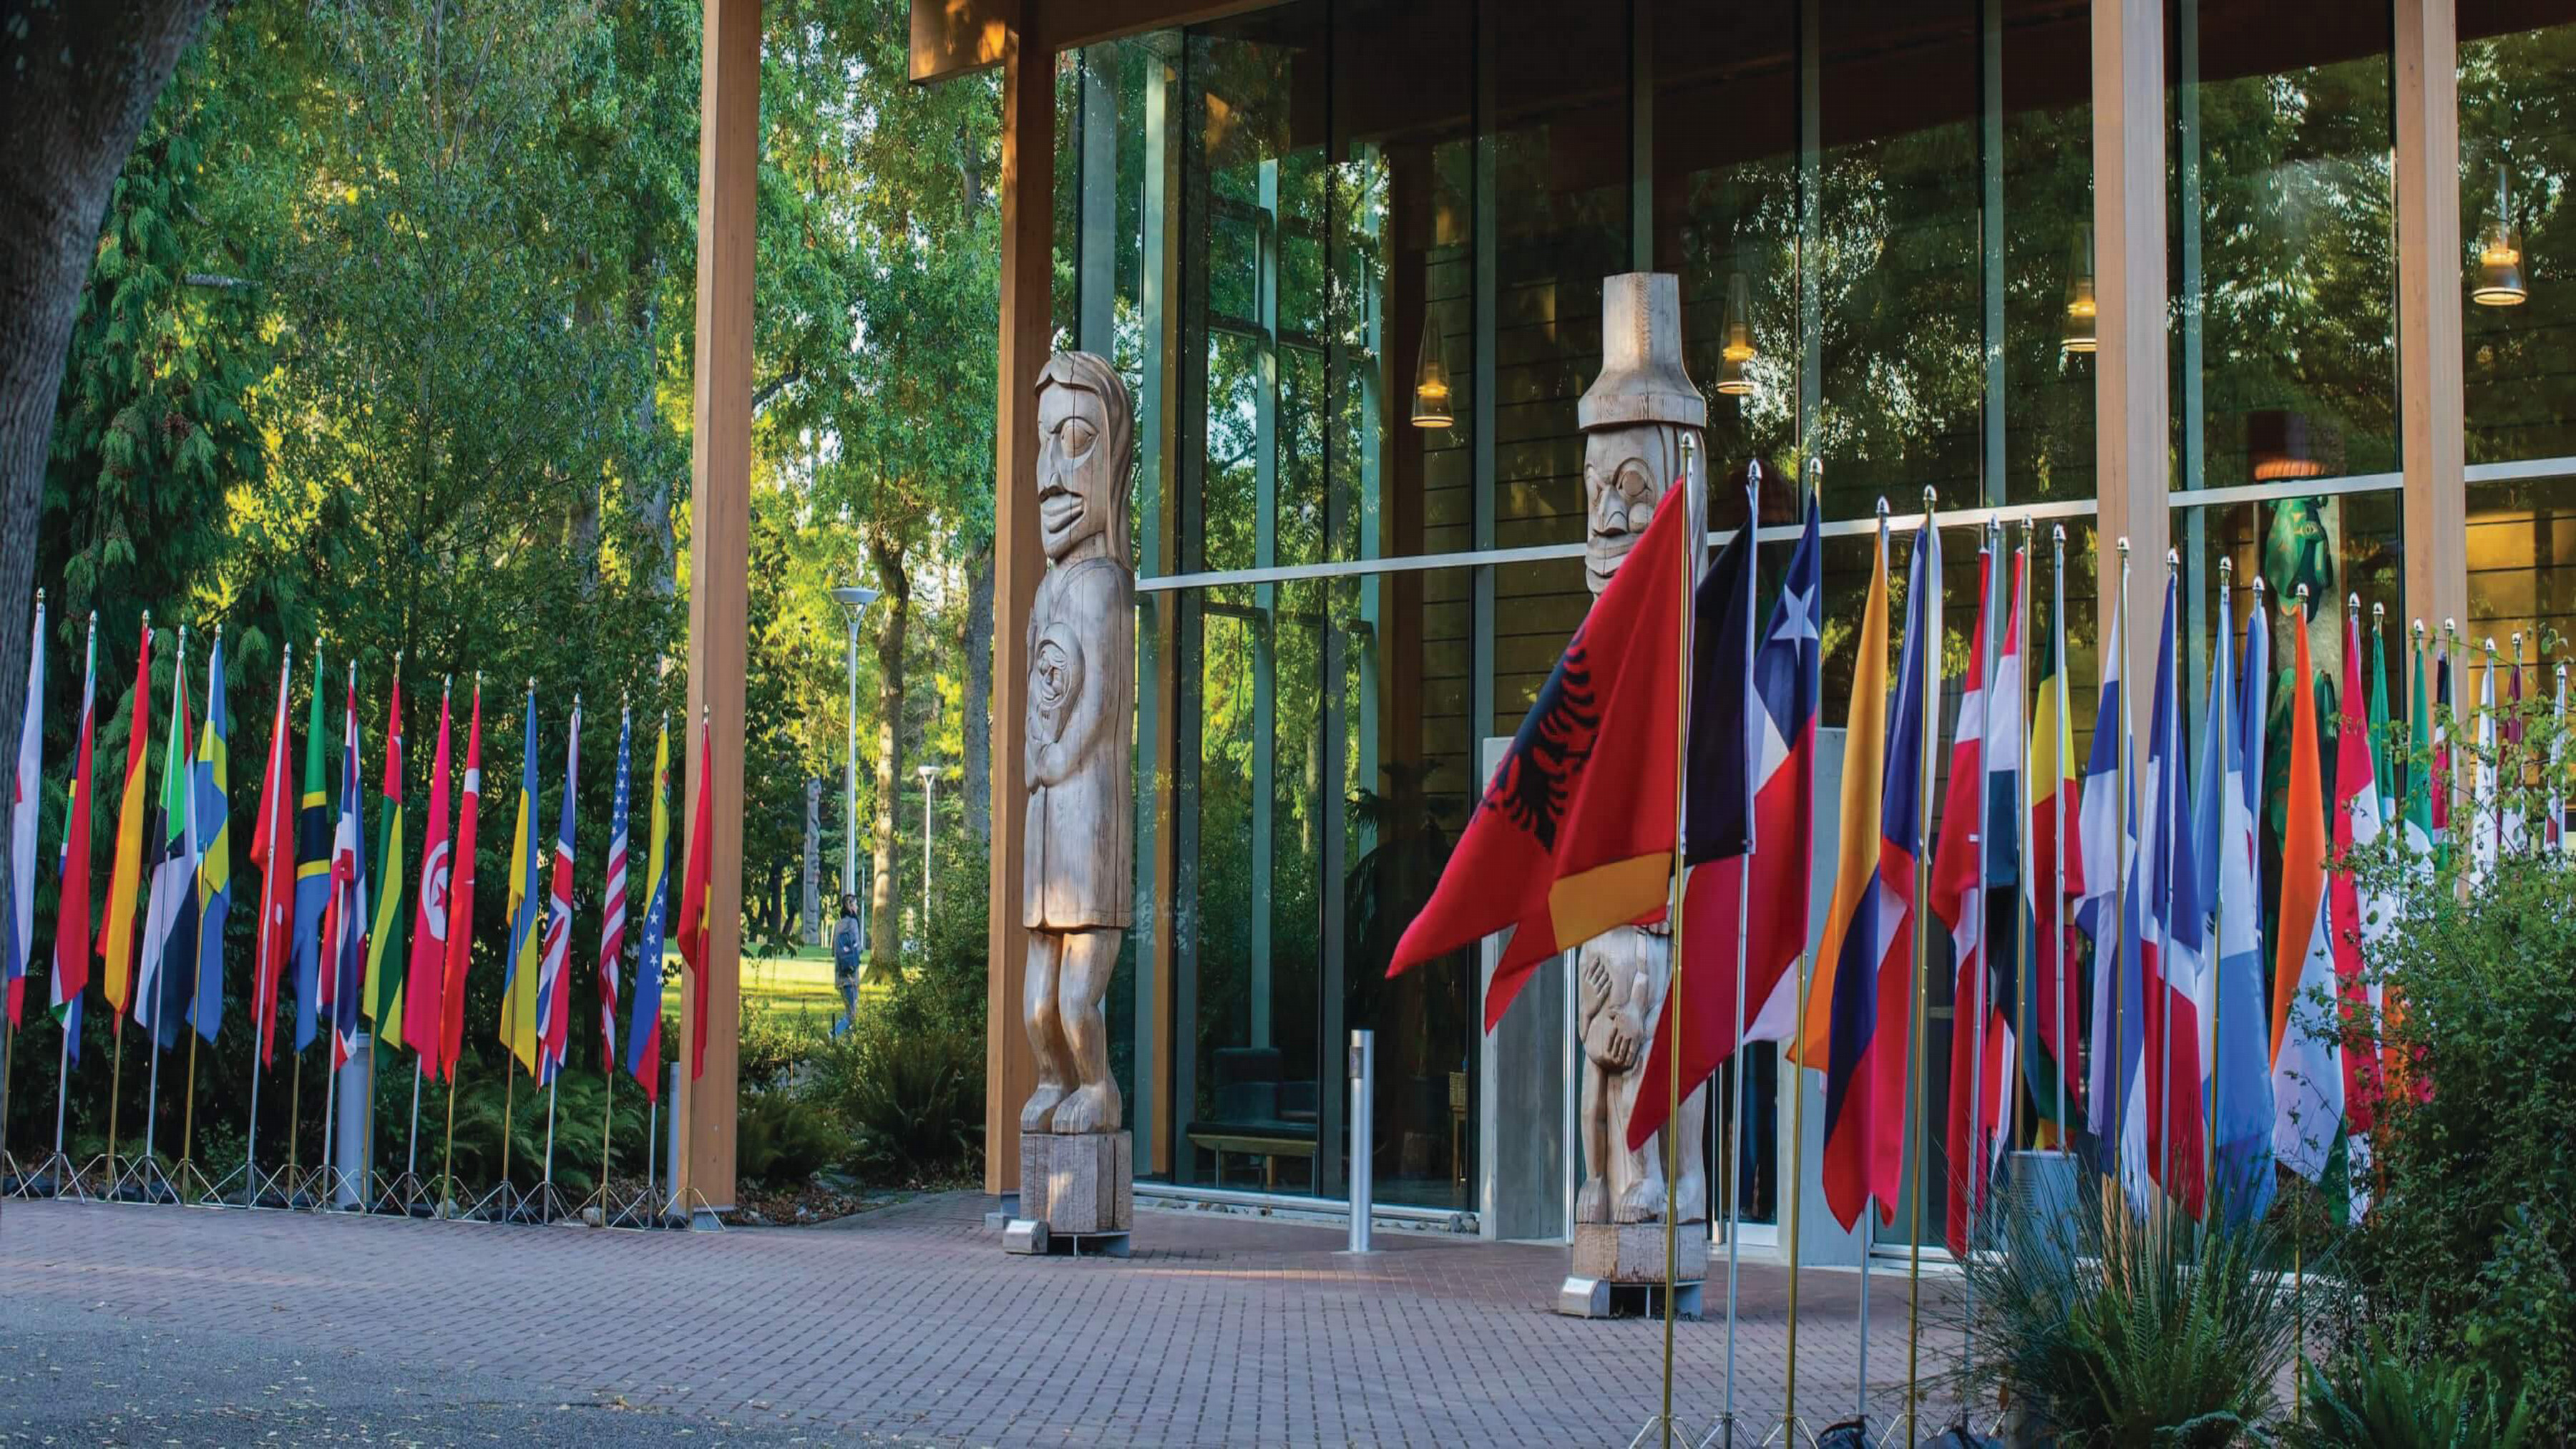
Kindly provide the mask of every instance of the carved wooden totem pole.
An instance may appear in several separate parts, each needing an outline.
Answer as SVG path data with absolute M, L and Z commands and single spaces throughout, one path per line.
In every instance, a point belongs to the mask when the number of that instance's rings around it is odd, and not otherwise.
M 1706 1090 L 1695 1091 L 1680 1107 L 1679 1176 L 1668 1191 L 1661 1133 L 1633 1152 L 1625 1143 L 1671 972 L 1669 925 L 1615 928 L 1577 951 L 1576 1008 L 1581 1051 L 1579 1132 L 1585 1178 L 1577 1199 L 1573 1269 L 1560 1298 L 1559 1310 L 1591 1317 L 1609 1311 L 1609 1285 L 1663 1280 L 1663 1219 L 1669 1210 L 1685 1225 L 1707 1221 L 1709 1195 L 1705 1156 Z M 1586 583 L 1597 598 L 1648 525 L 1682 466 L 1682 438 L 1688 434 L 1699 452 L 1707 405 L 1681 361 L 1678 278 L 1668 273 L 1628 273 L 1603 280 L 1603 370 L 1578 403 L 1578 422 L 1584 434 L 1584 489 L 1587 512 Z M 1705 1273 L 1706 1232 L 1682 1231 L 1678 1278 L 1695 1281 Z M 1695 532 L 1702 503 L 1693 498 Z M 1605 737 L 1599 749 L 1622 747 Z
M 1007 1249 L 1031 1253 L 1097 1236 L 1106 1251 L 1122 1252 L 1132 1213 L 1132 1142 L 1123 1129 L 1123 1103 L 1108 1061 L 1103 1002 L 1132 911 L 1134 869 L 1129 725 L 1134 716 L 1134 582 L 1127 514 L 1132 441 L 1131 406 L 1124 386 L 1106 359 L 1079 352 L 1052 356 L 1038 383 L 1037 523 L 1049 567 L 1038 582 L 1026 627 L 1029 665 L 1024 751 L 1026 784 L 1022 922 L 1030 931 L 1023 1008 L 1039 1085 L 1021 1110 L 1021 1209 L 1005 1235 Z

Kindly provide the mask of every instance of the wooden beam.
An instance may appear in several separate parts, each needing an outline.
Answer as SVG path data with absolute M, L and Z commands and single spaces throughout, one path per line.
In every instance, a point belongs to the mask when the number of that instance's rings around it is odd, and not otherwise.
M 986 1192 L 997 1195 L 1018 1191 L 1020 1107 L 1035 1088 L 1035 1065 L 1021 1025 L 1027 942 L 1022 895 L 1026 784 L 1023 755 L 1028 664 L 1024 629 L 1043 564 L 1034 512 L 1038 443 L 1034 391 L 1049 355 L 1052 330 L 1052 254 L 1055 67 L 1052 51 L 1023 47 L 1016 33 L 1005 40 L 1000 174 L 1001 233 L 992 718 L 994 722 L 988 935 L 988 1015 Z
M 915 83 L 928 83 L 978 71 L 1000 63 L 1012 35 L 1021 28 L 1023 9 L 1021 0 L 911 0 L 909 19 L 909 79 Z
M 2398 0 L 2395 9 L 2395 75 L 2399 384 L 2406 620 L 2422 618 L 2437 639 L 2445 617 L 2467 626 L 2463 318 L 2455 11 L 2451 0 Z
M 1016 37 L 1029 36 L 1031 49 L 1050 53 L 1149 31 L 1203 23 L 1261 8 L 1275 0 L 1014 0 L 910 0 L 908 77 L 915 83 L 932 83 L 1000 65 Z
M 714 789 L 707 965 L 709 998 L 704 1075 L 684 1087 L 687 1118 L 682 1184 L 719 1211 L 734 1205 L 741 901 L 742 824 L 753 312 L 761 27 L 761 0 L 705 0 L 703 49 L 690 555 L 687 819 L 702 791 Z M 700 778 L 695 732 L 700 719 L 712 721 L 712 778 Z M 694 1051 L 684 1010 L 681 1062 L 685 1071 Z
M 2092 21 L 2094 212 L 2099 351 L 2096 356 L 2099 599 L 2119 597 L 2119 537 L 2132 543 L 2123 668 L 2133 719 L 2142 732 L 2148 724 L 2139 710 L 2155 691 L 2136 682 L 2152 666 L 2170 536 L 2170 403 L 2167 314 L 2164 31 L 2161 0 L 2094 0 Z

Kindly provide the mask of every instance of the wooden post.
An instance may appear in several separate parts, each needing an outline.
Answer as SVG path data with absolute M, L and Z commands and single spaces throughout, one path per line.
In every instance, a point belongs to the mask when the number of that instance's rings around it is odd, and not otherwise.
M 2136 557 L 2160 561 L 2169 546 L 2170 459 L 2166 241 L 2164 34 L 2162 0 L 2094 0 L 2092 11 L 2094 198 L 2098 314 L 2097 395 L 2098 544 L 2096 563 L 2103 620 L 2120 588 L 2120 560 L 2112 542 L 2125 535 Z M 2129 650 L 2145 629 L 2150 648 L 2161 610 L 2163 577 L 2156 568 L 2135 569 L 2127 602 Z M 2153 691 L 2132 684 L 2126 693 L 2134 720 Z M 2124 664 L 2123 677 L 2135 682 L 2139 673 Z
M 2399 0 L 2395 7 L 2395 72 L 2399 386 L 2405 579 L 2404 617 L 2467 620 L 2465 531 L 2463 339 L 2456 20 L 2452 0 Z
M 988 1026 L 985 1188 L 992 1195 L 1019 1190 L 1019 1110 L 1035 1086 L 1035 1066 L 1021 1024 L 1027 933 L 1021 923 L 1026 781 L 1023 760 L 1027 652 L 1022 634 L 1043 564 L 1033 514 L 1038 436 L 1034 418 L 1036 383 L 1051 351 L 1052 217 L 1055 87 L 1053 50 L 1015 29 L 1003 43 L 1004 94 L 1001 142 L 1001 240 L 995 524 L 992 817 L 988 930 Z
M 747 610 L 749 460 L 752 383 L 754 201 L 757 182 L 761 0 L 704 0 L 697 292 L 694 368 L 693 489 L 690 549 L 688 763 L 684 819 L 692 819 L 699 791 L 715 789 L 707 957 L 709 977 L 705 1071 L 685 1092 L 687 1119 L 680 1185 L 720 1211 L 734 1205 L 738 1042 L 744 708 Z M 702 718 L 712 722 L 712 779 L 697 777 L 696 728 Z M 682 1062 L 690 1061 L 689 1013 L 683 1011 Z

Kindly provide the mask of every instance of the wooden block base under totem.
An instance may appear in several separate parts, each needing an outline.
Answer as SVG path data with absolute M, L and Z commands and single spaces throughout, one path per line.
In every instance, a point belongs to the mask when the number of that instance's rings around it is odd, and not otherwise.
M 1051 1237 L 1074 1237 L 1126 1233 L 1133 1224 L 1133 1157 L 1132 1136 L 1121 1133 L 1072 1135 L 1030 1132 L 1021 1138 L 1021 1186 L 1018 1222 L 1043 1224 Z
M 1572 1277 L 1614 1283 L 1663 1283 L 1666 1278 L 1666 1225 L 1657 1223 L 1607 1224 L 1576 1224 L 1569 1272 Z M 1675 1231 L 1673 1277 L 1678 1282 L 1696 1282 L 1706 1277 L 1710 1244 L 1708 1223 L 1701 1221 L 1680 1224 Z

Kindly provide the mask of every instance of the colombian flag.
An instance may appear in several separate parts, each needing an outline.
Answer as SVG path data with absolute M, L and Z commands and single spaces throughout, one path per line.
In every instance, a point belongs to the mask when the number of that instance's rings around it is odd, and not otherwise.
M 1401 937 L 1389 965 L 1390 976 L 1507 928 L 1514 929 L 1486 995 L 1485 1022 L 1490 1031 L 1537 965 L 1615 927 L 1649 922 L 1664 912 L 1677 842 L 1675 807 L 1684 612 L 1697 531 L 1687 486 L 1669 489 L 1645 533 L 1578 628 L 1495 772 L 1428 902 Z
M 1887 1052 L 1879 1041 L 1882 1016 L 1904 1022 L 1911 971 L 1887 965 L 1892 951 L 1905 951 L 1903 925 L 1912 890 L 1911 861 L 1902 870 L 1904 898 L 1890 899 L 1884 836 L 1891 768 L 1886 734 L 1889 597 L 1887 536 L 1883 521 L 1878 533 L 1873 572 L 1858 632 L 1842 769 L 1837 877 L 1809 989 L 1806 1033 L 1792 1054 L 1800 1067 L 1826 1071 L 1826 1162 L 1823 1170 L 1830 1206 L 1848 1231 L 1875 1196 L 1883 1219 L 1892 1222 L 1896 1174 L 1875 1172 L 1879 1141 L 1902 1153 L 1904 1036 Z M 1910 778 L 1920 761 L 1904 764 Z M 1909 653 L 1909 673 L 1919 666 Z
M 646 905 L 642 918 L 626 1054 L 627 1069 L 641 1082 L 650 1101 L 658 1101 L 662 1009 L 664 1004 L 663 941 L 668 908 L 670 821 L 668 806 L 669 740 L 666 721 L 657 740 L 653 769 L 650 835 L 643 889 Z
M 131 697 L 128 750 L 109 887 L 100 933 L 100 953 L 103 964 L 103 988 L 119 1030 L 129 1007 L 135 950 L 134 925 L 140 889 L 148 785 L 145 780 L 149 739 L 150 660 L 152 639 L 148 612 L 143 618 L 135 686 Z

